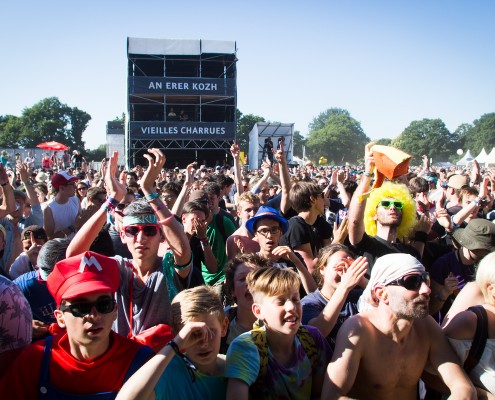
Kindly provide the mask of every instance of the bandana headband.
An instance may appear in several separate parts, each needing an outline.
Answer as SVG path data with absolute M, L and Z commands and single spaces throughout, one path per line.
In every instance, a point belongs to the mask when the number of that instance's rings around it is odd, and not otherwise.
M 137 216 L 124 216 L 123 219 L 123 226 L 136 225 L 158 225 L 158 220 L 155 214 L 147 214 L 147 215 Z

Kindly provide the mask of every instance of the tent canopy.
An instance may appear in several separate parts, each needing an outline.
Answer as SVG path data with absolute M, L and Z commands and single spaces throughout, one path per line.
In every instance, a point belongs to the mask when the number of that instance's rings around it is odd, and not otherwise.
M 459 166 L 464 166 L 473 161 L 474 159 L 474 158 L 471 153 L 470 150 L 467 150 L 466 154 L 455 164 Z

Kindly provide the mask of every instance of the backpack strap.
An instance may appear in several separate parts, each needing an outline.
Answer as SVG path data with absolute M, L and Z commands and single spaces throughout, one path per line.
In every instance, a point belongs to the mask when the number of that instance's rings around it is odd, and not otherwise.
M 250 394 L 255 398 L 259 397 L 258 394 L 261 395 L 261 390 L 267 370 L 268 364 L 268 348 L 266 334 L 266 330 L 259 327 L 256 322 L 254 328 L 251 332 L 252 338 L 258 349 L 260 357 L 260 368 L 257 380 L 253 384 L 250 389 Z M 318 360 L 318 351 L 315 342 L 308 329 L 301 325 L 296 335 L 298 338 L 306 354 L 310 361 L 313 373 L 316 369 Z
M 227 236 L 225 228 L 223 216 L 219 213 L 218 212 L 215 216 L 216 221 L 216 225 L 222 237 L 224 242 L 227 240 Z
M 480 360 L 486 345 L 487 340 L 488 336 L 488 326 L 487 313 L 484 307 L 480 306 L 472 306 L 468 310 L 475 313 L 477 317 L 477 325 L 476 330 L 470 350 L 467 358 L 463 366 L 466 372 L 470 371 L 477 365 Z

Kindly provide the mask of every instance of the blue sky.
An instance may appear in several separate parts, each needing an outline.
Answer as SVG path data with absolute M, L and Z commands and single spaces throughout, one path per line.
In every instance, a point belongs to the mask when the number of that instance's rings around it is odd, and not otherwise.
M 441 118 L 452 132 L 462 123 L 471 123 L 485 113 L 495 112 L 495 54 L 493 50 L 495 35 L 495 1 L 462 1 L 299 1 L 175 1 L 49 1 L 29 1 L 5 3 L 0 16 L 0 42 L 2 54 L 0 65 L 0 115 L 17 115 L 43 98 L 57 96 L 62 102 L 87 112 L 93 117 L 83 137 L 90 149 L 104 143 L 106 122 L 126 111 L 126 81 L 127 75 L 126 40 L 127 36 L 156 38 L 236 40 L 238 49 L 238 108 L 244 113 L 254 113 L 272 121 L 291 122 L 305 136 L 310 120 L 329 107 L 346 108 L 371 138 L 396 137 L 414 120 L 425 118 Z

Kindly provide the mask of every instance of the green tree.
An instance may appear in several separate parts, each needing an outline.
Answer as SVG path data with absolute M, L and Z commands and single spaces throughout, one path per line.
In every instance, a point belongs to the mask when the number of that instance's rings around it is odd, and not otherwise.
M 302 158 L 303 154 L 303 147 L 306 143 L 306 138 L 302 136 L 302 134 L 298 131 L 294 131 L 293 138 L 293 155 L 297 157 Z
M 389 146 L 391 145 L 392 141 L 392 139 L 388 138 L 380 138 L 382 139 L 374 140 L 376 144 L 380 145 Z
M 331 108 L 321 113 L 316 117 L 313 120 L 308 127 L 310 132 L 316 130 L 322 129 L 327 123 L 330 118 L 337 116 L 344 116 L 350 118 L 350 114 L 347 110 L 338 108 Z
M 488 154 L 495 145 L 495 113 L 489 113 L 483 115 L 478 119 L 473 122 L 472 128 L 467 131 L 465 135 L 465 147 L 470 150 L 475 157 L 484 147 Z
M 17 138 L 15 143 L 11 144 L 17 147 L 34 147 L 41 142 L 50 141 L 57 141 L 71 147 L 80 149 L 84 149 L 84 143 L 82 140 L 82 135 L 92 117 L 90 115 L 76 107 L 71 107 L 65 104 L 61 103 L 59 99 L 55 97 L 50 97 L 42 100 L 30 108 L 25 108 L 17 121 L 12 120 L 2 126 L 0 133 L 0 141 L 12 141 L 8 138 Z
M 326 157 L 329 163 L 337 164 L 341 164 L 345 162 L 355 163 L 358 158 L 362 158 L 365 146 L 370 140 L 363 131 L 360 123 L 350 116 L 349 111 L 333 108 L 322 113 L 308 126 L 317 128 L 310 131 L 307 139 L 306 146 L 308 155 L 313 161 L 317 161 L 321 156 Z
M 113 122 L 125 122 L 125 113 L 123 112 L 121 116 L 116 116 L 113 120 Z
M 11 148 L 17 147 L 18 142 L 21 132 L 21 122 L 19 117 L 11 115 L 4 116 L 0 116 L 0 147 Z
M 253 114 L 248 114 L 244 115 L 237 109 L 237 132 L 236 139 L 241 151 L 248 152 L 249 144 L 249 134 L 253 127 L 257 122 L 266 122 L 264 118 Z
M 106 157 L 106 146 L 105 144 L 101 144 L 98 148 L 86 151 L 86 160 L 91 161 L 100 161 L 104 158 Z
M 457 135 L 449 131 L 441 119 L 422 119 L 424 120 L 413 121 L 397 138 L 392 141 L 392 146 L 396 147 L 412 155 L 413 157 L 412 164 L 420 164 L 422 155 L 426 155 L 435 162 L 439 162 L 448 160 L 457 144 Z

